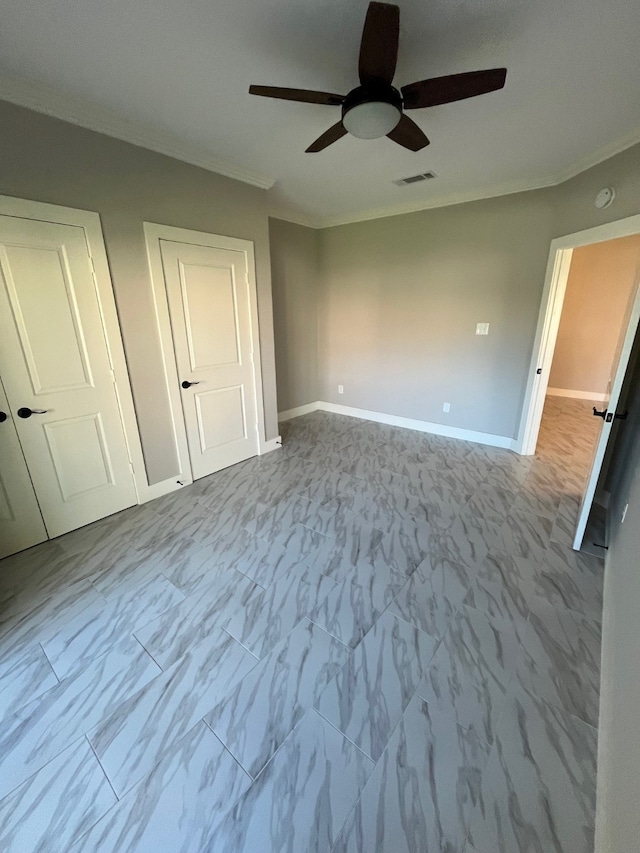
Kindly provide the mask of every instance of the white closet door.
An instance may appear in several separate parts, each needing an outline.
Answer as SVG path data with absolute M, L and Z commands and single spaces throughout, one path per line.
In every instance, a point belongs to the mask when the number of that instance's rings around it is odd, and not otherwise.
M 246 253 L 239 251 L 161 240 L 161 251 L 183 406 L 190 458 L 194 480 L 257 454 L 259 450 L 248 275 Z
M 0 558 L 30 547 L 47 539 L 47 533 L 36 498 L 3 386 L 0 381 Z
M 137 499 L 105 336 L 100 305 L 84 231 L 81 227 L 2 215 L 0 219 L 0 355 L 6 394 L 47 531 L 51 538 L 137 503 Z

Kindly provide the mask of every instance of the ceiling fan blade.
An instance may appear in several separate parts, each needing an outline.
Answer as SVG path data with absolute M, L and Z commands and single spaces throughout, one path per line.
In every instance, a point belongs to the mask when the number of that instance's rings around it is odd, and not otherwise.
M 361 43 L 359 59 L 359 77 L 362 85 L 372 84 L 379 82 L 392 83 L 397 61 L 399 34 L 399 7 L 391 4 L 376 2 L 370 2 L 365 21 Z
M 430 141 L 418 125 L 406 115 L 402 115 L 398 125 L 387 135 L 389 139 L 406 148 L 412 151 L 418 151 L 430 144 Z
M 347 134 L 347 132 L 341 121 L 335 124 L 326 131 L 307 148 L 305 152 L 314 153 L 323 150 Z
M 415 109 L 434 106 L 473 97 L 503 88 L 507 72 L 506 68 L 490 69 L 445 76 L 417 82 L 405 86 L 401 89 L 404 100 L 404 109 Z
M 344 96 L 337 94 L 319 91 L 277 87 L 251 85 L 249 89 L 249 94 L 279 99 L 292 100 L 292 101 L 325 105 L 337 106 L 342 104 Z

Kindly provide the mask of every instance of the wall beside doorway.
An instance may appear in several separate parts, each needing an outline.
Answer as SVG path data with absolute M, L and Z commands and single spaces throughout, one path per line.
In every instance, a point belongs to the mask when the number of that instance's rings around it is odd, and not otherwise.
M 573 253 L 566 292 L 550 376 L 548 393 L 560 396 L 580 396 L 591 399 L 601 399 L 608 392 L 612 366 L 625 314 L 640 266 L 640 234 L 577 248 Z
M 627 420 L 619 422 L 610 455 L 610 463 L 606 486 L 611 495 L 609 507 L 609 550 L 605 553 L 604 604 L 602 631 L 602 671 L 598 757 L 598 783 L 595 851 L 599 853 L 636 850 L 640 831 L 640 816 L 637 806 L 640 796 L 640 779 L 638 773 L 640 746 L 637 737 L 637 721 L 640 704 L 640 678 L 637 661 L 640 644 L 640 621 L 637 616 L 640 605 L 640 576 L 638 555 L 640 551 L 640 333 L 634 345 L 635 366 L 625 380 L 625 406 L 629 412 Z

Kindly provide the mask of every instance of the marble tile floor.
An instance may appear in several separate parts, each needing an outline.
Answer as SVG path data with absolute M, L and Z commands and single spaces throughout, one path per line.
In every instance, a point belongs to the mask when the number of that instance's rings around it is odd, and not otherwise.
M 231 467 L 167 497 L 124 512 L 0 562 L 0 850 L 28 853 L 449 853 L 591 853 L 593 847 L 603 565 L 598 555 L 571 551 L 571 536 L 598 426 L 584 400 L 547 399 L 536 457 L 320 412 L 282 424 L 283 450 Z

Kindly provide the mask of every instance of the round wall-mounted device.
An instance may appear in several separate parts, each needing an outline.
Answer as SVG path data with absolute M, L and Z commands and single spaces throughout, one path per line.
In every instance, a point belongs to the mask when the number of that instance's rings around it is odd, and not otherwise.
M 615 197 L 615 189 L 608 187 L 603 189 L 596 195 L 595 204 L 596 208 L 603 209 L 611 205 Z

